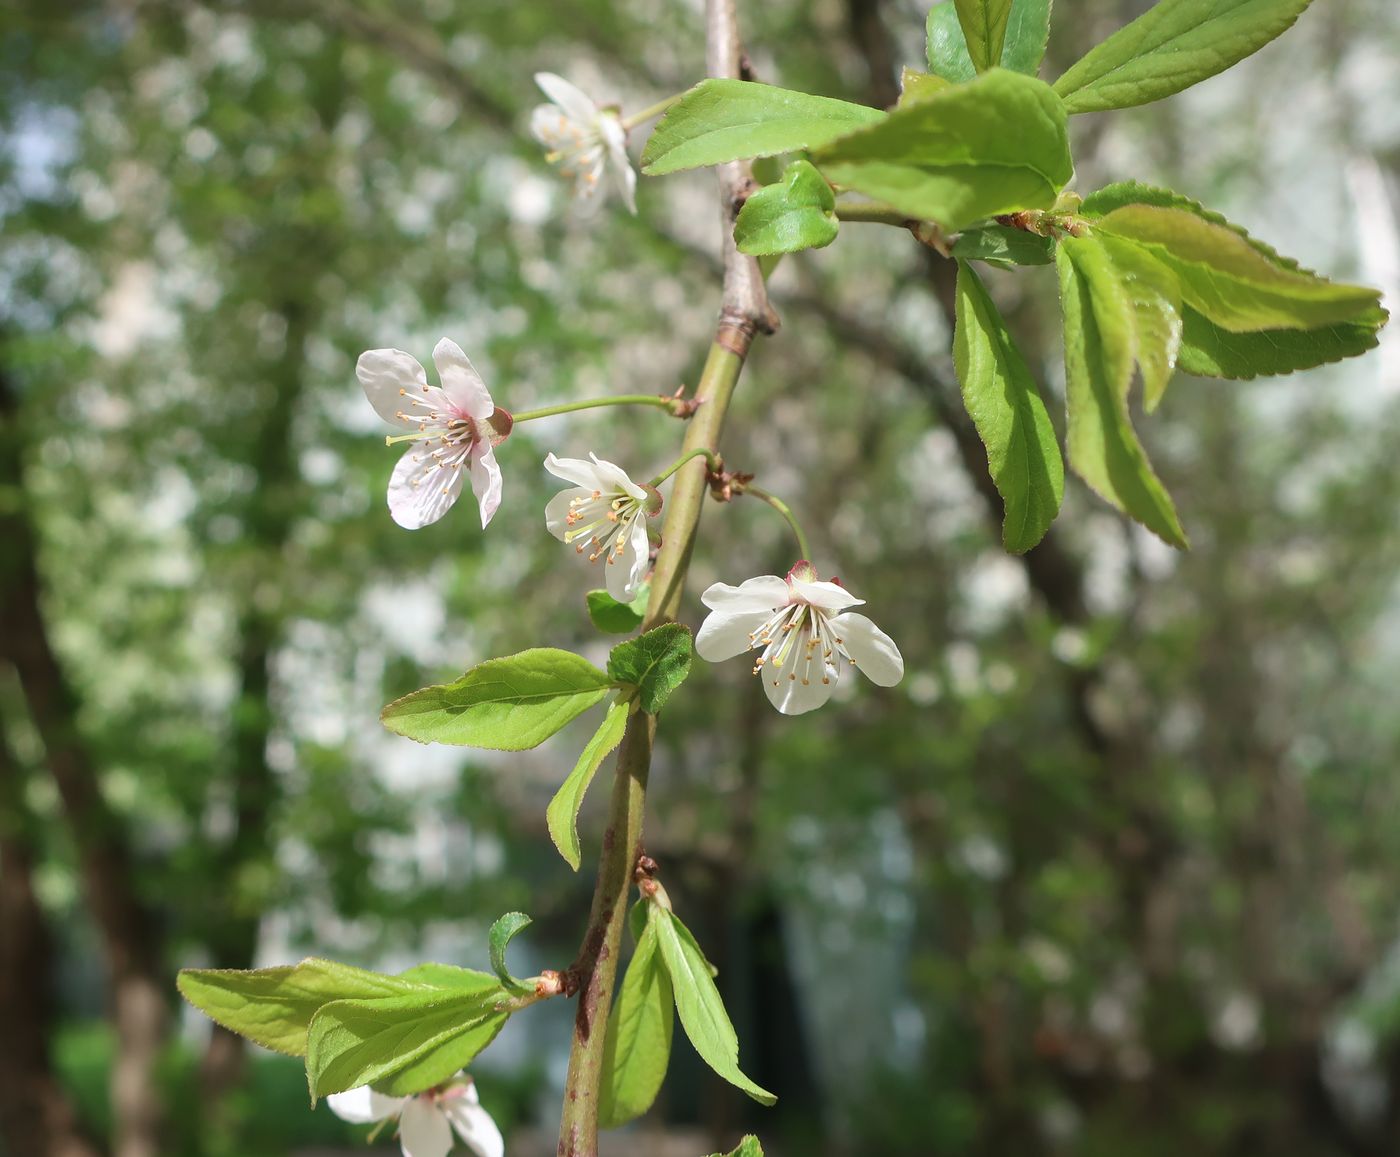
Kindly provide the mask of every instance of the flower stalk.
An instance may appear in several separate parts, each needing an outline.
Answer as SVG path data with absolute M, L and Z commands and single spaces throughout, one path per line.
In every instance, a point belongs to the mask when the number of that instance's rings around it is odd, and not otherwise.
M 675 396 L 634 394 L 630 395 L 619 395 L 575 401 L 537 409 L 513 413 L 512 418 L 516 424 L 566 413 L 611 406 L 638 405 L 660 407 L 675 411 L 678 400 Z
M 681 456 L 664 471 L 651 479 L 647 485 L 654 488 L 659 486 L 690 460 L 702 456 L 706 457 L 709 471 L 717 471 L 721 469 L 723 464 L 718 454 L 705 447 L 700 447 Z
M 794 534 L 798 544 L 800 557 L 809 560 L 813 557 L 807 537 L 791 509 L 785 502 L 766 490 L 751 483 L 745 483 L 739 492 L 750 495 L 766 503 L 779 513 L 786 521 Z

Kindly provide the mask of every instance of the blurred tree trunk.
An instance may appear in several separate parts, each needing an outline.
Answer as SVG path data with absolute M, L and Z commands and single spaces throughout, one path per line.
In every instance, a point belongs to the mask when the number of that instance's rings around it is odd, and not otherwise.
M 6 565 L 0 575 L 0 655 L 16 668 L 31 718 L 44 746 L 46 765 L 55 782 L 78 857 L 88 906 L 101 935 L 108 972 L 110 1006 L 117 1044 L 111 1074 L 114 1157 L 157 1157 L 163 1112 L 154 1077 L 154 1066 L 165 1039 L 169 1015 L 157 926 L 137 894 L 131 853 L 122 823 L 101 794 L 97 772 L 77 726 L 78 704 L 49 639 L 42 611 L 42 588 L 37 566 L 37 539 L 24 489 L 23 448 L 19 401 L 12 381 L 0 370 L 0 487 L 15 497 L 0 513 L 0 539 L 6 543 Z
M 100 1150 L 81 1128 L 75 1108 L 54 1071 L 49 1050 L 55 1015 L 52 989 L 56 967 L 52 941 L 33 886 L 34 834 L 39 821 L 24 803 L 24 773 L 11 755 L 0 719 L 0 1025 L 5 1026 L 0 1036 L 0 1146 L 15 1157 L 99 1157 Z

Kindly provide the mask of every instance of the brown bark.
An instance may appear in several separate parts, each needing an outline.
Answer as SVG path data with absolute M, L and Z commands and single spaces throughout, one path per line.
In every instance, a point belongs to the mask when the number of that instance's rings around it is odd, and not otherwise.
M 42 588 L 37 566 L 38 542 L 23 488 L 23 439 L 17 394 L 9 378 L 0 370 L 0 487 L 21 499 L 0 512 L 0 539 L 7 544 L 0 580 L 0 657 L 14 665 L 31 718 L 43 744 L 47 769 L 55 782 L 77 853 L 86 901 L 101 936 L 110 984 L 110 1004 L 118 1047 L 111 1076 L 115 1157 L 157 1157 L 162 1108 L 154 1082 L 154 1063 L 166 1030 L 168 1012 L 156 924 L 136 893 L 132 856 L 122 824 L 100 792 L 97 770 L 77 726 L 77 700 L 53 649 L 42 612 Z

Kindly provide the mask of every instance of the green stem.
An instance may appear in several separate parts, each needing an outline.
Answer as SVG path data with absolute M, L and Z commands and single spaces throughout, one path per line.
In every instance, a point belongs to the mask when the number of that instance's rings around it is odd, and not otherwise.
M 753 496 L 765 502 L 778 512 L 787 522 L 797 540 L 802 559 L 811 563 L 812 555 L 808 541 L 802 528 L 789 506 L 783 501 L 764 489 L 750 483 L 745 485 L 743 493 Z
M 627 131 L 660 115 L 679 100 L 683 94 L 676 94 L 631 115 L 621 119 L 621 127 Z
M 845 202 L 837 201 L 835 208 L 838 218 L 844 222 L 859 222 L 885 224 L 903 228 L 912 223 L 915 219 L 892 207 L 879 202 Z
M 691 459 L 704 455 L 707 459 L 709 470 L 714 471 L 720 469 L 722 465 L 722 461 L 719 456 L 707 448 L 701 447 L 682 455 L 667 469 L 650 480 L 648 485 L 654 488 L 659 486 L 682 466 Z
M 512 414 L 513 422 L 517 424 L 554 415 L 608 406 L 633 405 L 647 405 L 661 407 L 671 407 L 675 401 L 673 397 L 654 395 L 618 395 L 567 403 Z

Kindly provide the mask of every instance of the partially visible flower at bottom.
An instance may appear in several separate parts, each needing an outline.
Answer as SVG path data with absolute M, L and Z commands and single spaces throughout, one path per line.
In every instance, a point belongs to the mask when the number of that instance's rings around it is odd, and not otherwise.
M 588 552 L 589 561 L 605 561 L 605 584 L 610 595 L 619 602 L 633 601 L 650 562 L 650 546 L 646 522 L 661 509 L 661 497 L 655 489 L 634 483 L 623 469 L 590 453 L 591 461 L 557 457 L 550 452 L 544 466 L 553 475 L 574 484 L 573 488 L 559 493 L 546 505 L 547 530 L 562 542 L 573 544 L 578 553 Z
M 399 1140 L 404 1157 L 447 1157 L 454 1147 L 453 1132 L 478 1157 L 504 1157 L 504 1141 L 491 1116 L 481 1107 L 475 1084 L 464 1072 L 451 1080 L 430 1090 L 406 1097 L 387 1096 L 364 1086 L 328 1096 L 327 1102 L 334 1113 L 347 1122 L 362 1124 L 398 1119 Z
M 895 686 L 904 676 L 904 661 L 895 643 L 868 618 L 849 609 L 864 604 L 835 580 L 822 581 L 811 564 L 802 560 L 784 577 L 770 575 L 751 578 L 737 587 L 717 582 L 704 592 L 701 599 L 711 611 L 695 637 L 696 652 L 707 661 L 719 662 L 753 650 L 760 651 L 752 672 L 760 677 L 769 699 L 782 714 L 795 715 L 813 710 L 828 701 L 845 665 L 858 668 L 878 686 Z

